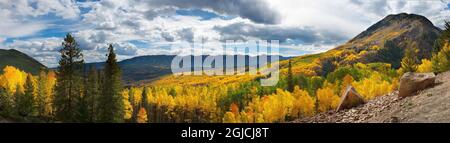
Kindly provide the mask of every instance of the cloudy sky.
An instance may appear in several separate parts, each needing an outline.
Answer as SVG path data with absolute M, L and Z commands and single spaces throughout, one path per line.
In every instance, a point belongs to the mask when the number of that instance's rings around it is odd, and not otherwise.
M 436 26 L 442 27 L 444 20 L 450 20 L 450 0 L 444 0 L 315 0 L 127 0 L 0 0 L 0 48 L 5 49 L 13 48 L 28 54 L 49 67 L 56 66 L 59 54 L 58 50 L 65 34 L 71 32 L 75 37 L 84 52 L 85 59 L 88 63 L 105 60 L 106 47 L 109 42 L 114 45 L 120 60 L 142 55 L 173 54 L 183 52 L 183 48 L 173 48 L 169 46 L 182 42 L 190 42 L 200 39 L 208 41 L 241 40 L 280 40 L 280 53 L 286 56 L 292 56 L 323 51 L 345 42 L 387 15 L 404 12 L 423 15 L 430 19 Z M 205 50 L 214 55 L 215 50 Z

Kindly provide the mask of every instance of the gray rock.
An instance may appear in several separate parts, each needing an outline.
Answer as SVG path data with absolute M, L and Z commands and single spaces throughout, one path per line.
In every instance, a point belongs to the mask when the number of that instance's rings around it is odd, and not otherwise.
M 352 86 L 348 86 L 344 93 L 341 97 L 340 103 L 339 104 L 336 110 L 337 111 L 345 109 L 348 109 L 359 106 L 360 105 L 365 103 L 365 101 L 363 97 L 358 93 L 356 91 Z
M 403 98 L 404 97 L 412 96 L 413 95 L 418 91 L 425 89 L 434 84 L 435 82 L 436 77 L 434 73 L 414 73 L 408 72 L 403 75 L 400 80 L 399 91 L 399 92 L 398 96 Z

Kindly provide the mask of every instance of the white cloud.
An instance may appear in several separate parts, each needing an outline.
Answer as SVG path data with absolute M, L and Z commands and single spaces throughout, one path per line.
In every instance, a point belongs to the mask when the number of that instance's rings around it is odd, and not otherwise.
M 74 1 L 70 0 L 2 0 L 0 3 L 0 18 L 2 21 L 0 24 L 0 36 L 11 37 L 16 37 L 29 36 L 34 34 L 48 27 L 46 23 L 47 22 L 39 21 L 38 16 L 45 16 L 49 14 L 54 14 L 59 17 L 66 19 L 73 19 L 78 18 L 80 11 L 76 5 Z
M 425 16 L 437 25 L 442 26 L 444 19 L 448 19 L 450 16 L 450 12 L 447 7 L 448 1 L 438 1 L 398 0 L 339 0 L 335 1 L 325 0 L 316 0 L 312 1 L 308 0 L 265 0 L 281 13 L 282 19 L 280 25 L 289 26 L 311 26 L 323 31 L 327 31 L 351 37 L 355 36 L 376 22 L 380 20 L 389 14 L 394 14 L 403 12 L 420 14 Z
M 189 3 L 181 3 L 177 0 L 154 0 L 150 1 L 140 0 L 108 0 L 81 2 L 75 2 L 71 0 L 0 0 L 0 28 L 0 44 L 8 38 L 23 37 L 33 35 L 54 25 L 51 20 L 41 20 L 40 18 L 48 15 L 65 20 L 72 20 L 76 28 L 72 33 L 75 37 L 84 51 L 85 61 L 90 62 L 104 61 L 108 43 L 113 45 L 117 51 L 119 60 L 141 55 L 174 54 L 186 51 L 182 47 L 174 48 L 167 48 L 171 45 L 186 41 L 190 42 L 200 39 L 205 39 L 209 41 L 230 39 L 260 39 L 269 40 L 273 38 L 286 41 L 283 46 L 286 55 L 300 54 L 294 50 L 314 52 L 326 50 L 344 42 L 367 28 L 371 25 L 389 14 L 404 12 L 420 14 L 425 16 L 442 28 L 443 21 L 449 19 L 450 12 L 447 6 L 448 1 L 373 0 L 340 0 L 336 1 L 324 0 L 256 0 L 219 3 L 212 3 L 201 0 L 194 0 Z M 50 60 L 58 57 L 59 53 L 50 49 L 61 45 L 62 37 L 58 38 L 33 38 L 25 40 L 17 40 L 10 43 L 3 42 L 3 47 L 11 47 L 20 49 L 42 61 L 47 65 L 55 65 L 58 60 Z M 214 18 L 205 20 L 197 16 L 185 16 L 177 15 L 174 11 L 181 8 L 187 9 L 198 8 L 224 16 L 234 15 L 238 17 L 231 19 Z M 217 52 L 214 45 L 205 46 L 207 52 L 213 54 Z M 234 28 L 235 31 L 225 29 L 221 31 L 216 28 L 223 27 Z M 87 13 L 81 13 L 79 8 L 90 9 Z M 147 44 L 139 45 L 131 41 L 137 41 Z M 256 8 L 245 9 L 247 5 L 255 6 Z M 71 29 L 74 27 L 63 27 L 60 29 Z M 305 42 L 302 44 L 296 43 L 296 40 Z M 235 5 L 240 2 L 246 5 Z M 267 10 L 261 12 L 261 8 Z
M 50 38 L 40 38 L 24 40 L 15 40 L 12 42 L 5 45 L 6 48 L 15 49 L 20 51 L 34 58 L 47 66 L 52 67 L 56 66 L 57 60 L 58 62 L 58 57 L 60 56 L 58 51 L 61 46 L 62 38 L 52 37 Z

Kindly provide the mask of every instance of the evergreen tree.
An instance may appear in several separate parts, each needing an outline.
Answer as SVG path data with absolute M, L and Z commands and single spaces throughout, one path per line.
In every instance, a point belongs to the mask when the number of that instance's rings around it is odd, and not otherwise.
M 391 40 L 385 41 L 384 46 L 384 47 L 380 49 L 376 55 L 380 62 L 389 63 L 393 66 L 392 67 L 397 69 L 398 68 L 401 66 L 401 59 L 403 54 L 402 49 L 396 46 Z
M 16 104 L 18 116 L 26 117 L 32 115 L 34 107 L 34 98 L 36 95 L 36 86 L 34 83 L 34 79 L 32 75 L 28 73 L 25 84 L 25 89 L 23 94 L 17 94 L 16 98 L 17 98 Z M 20 91 L 17 91 L 17 93 L 20 93 Z
M 67 34 L 62 44 L 62 48 L 60 51 L 61 57 L 58 68 L 57 77 L 56 92 L 54 100 L 55 112 L 56 119 L 59 120 L 69 122 L 75 122 L 77 113 L 76 108 L 77 104 L 78 104 L 76 100 L 82 95 L 83 79 L 82 75 L 84 62 L 82 52 L 75 40 L 70 34 Z
M 402 72 L 404 73 L 409 72 L 413 72 L 417 71 L 417 61 L 418 61 L 417 57 L 416 48 L 407 48 L 404 54 L 404 56 L 401 63 Z
M 46 113 L 46 98 L 48 94 L 46 89 L 47 83 L 47 76 L 45 72 L 46 71 L 41 71 L 38 78 L 37 92 L 36 105 L 36 109 L 40 117 L 44 117 Z
M 100 93 L 99 80 L 99 75 L 95 67 L 91 67 L 86 80 L 85 101 L 86 101 L 87 121 L 91 122 L 95 122 L 96 121 L 97 107 L 100 106 L 96 104 L 97 98 L 98 98 Z
M 148 94 L 149 90 L 148 88 L 150 87 L 143 87 L 142 97 L 142 101 L 141 105 L 142 103 L 141 107 L 145 109 L 147 111 L 151 111 L 149 110 L 150 108 L 148 102 L 149 104 Z M 147 115 L 145 116 L 151 116 L 149 115 L 150 113 L 150 112 L 146 112 Z M 172 88 L 171 91 L 176 92 L 175 89 Z M 174 96 L 177 94 L 175 93 L 176 94 L 172 96 Z
M 433 54 L 436 54 L 441 51 L 442 47 L 446 45 L 444 44 L 450 42 L 450 23 L 449 21 L 445 21 L 444 29 L 441 35 L 435 42 L 433 46 Z
M 292 70 L 291 60 L 289 60 L 288 66 L 287 85 L 287 89 L 289 92 L 293 92 L 294 88 L 294 82 Z
M 435 54 L 434 54 L 431 60 L 432 64 L 432 71 L 436 73 L 441 73 L 450 70 L 450 44 L 448 43 L 447 43 L 440 49 L 442 50 Z
M 104 75 L 104 83 L 101 97 L 99 101 L 101 106 L 100 112 L 99 114 L 100 122 L 123 122 L 124 114 L 124 107 L 121 94 L 122 87 L 121 78 L 121 71 L 116 59 L 116 54 L 114 53 L 114 49 L 112 45 L 109 45 L 109 52 L 107 60 L 105 64 Z
M 0 87 L 0 115 L 4 117 L 10 117 L 13 107 L 12 95 L 9 95 L 4 87 Z
M 144 109 L 148 110 L 148 95 L 147 97 L 148 93 L 148 87 L 143 87 L 142 98 L 142 102 L 140 106 L 141 107 L 146 108 Z

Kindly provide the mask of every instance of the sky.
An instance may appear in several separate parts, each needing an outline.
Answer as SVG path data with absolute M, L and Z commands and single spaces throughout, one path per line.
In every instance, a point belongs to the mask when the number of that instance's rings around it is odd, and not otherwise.
M 427 17 L 437 26 L 442 28 L 445 20 L 450 20 L 450 0 L 339 0 L 335 1 L 325 0 L 183 0 L 41 0 L 0 0 L 0 49 L 16 49 L 29 55 L 49 67 L 57 66 L 62 39 L 68 33 L 73 34 L 83 51 L 85 62 L 97 62 L 105 60 L 108 43 L 113 45 L 120 60 L 146 55 L 157 55 L 162 54 L 171 55 L 185 52 L 187 48 L 170 46 L 178 43 L 187 42 L 191 43 L 199 39 L 206 41 L 244 40 L 280 40 L 280 53 L 284 56 L 296 56 L 311 53 L 322 52 L 344 43 L 387 15 L 405 12 L 419 14 Z M 214 45 L 204 47 L 206 54 L 217 54 Z

